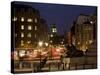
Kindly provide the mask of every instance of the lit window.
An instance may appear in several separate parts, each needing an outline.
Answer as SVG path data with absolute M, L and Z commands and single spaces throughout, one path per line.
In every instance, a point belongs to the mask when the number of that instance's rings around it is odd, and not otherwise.
M 24 25 L 21 25 L 21 29 L 24 30 Z
M 26 20 L 28 21 L 26 22 L 30 22 L 34 21 L 30 18 Z
M 21 21 L 24 22 L 24 17 L 21 17 Z
M 78 45 L 80 45 L 80 42 L 78 42 Z
M 89 44 L 92 44 L 93 41 L 91 40 L 89 40 Z
M 25 56 L 25 52 L 27 51 L 24 50 L 19 50 L 19 57 L 24 57 Z
M 28 33 L 27 37 L 31 37 L 31 33 Z
M 24 37 L 24 33 L 21 33 L 21 37 Z
M 28 30 L 32 30 L 32 26 L 30 24 L 28 27 Z
M 24 44 L 24 41 L 22 39 L 21 41 L 21 46 L 25 45 Z
M 35 18 L 35 23 L 37 23 L 37 18 Z
M 56 28 L 54 28 L 53 27 L 52 32 L 57 32 Z
M 27 41 L 28 44 L 32 43 L 30 42 L 32 41 Z
M 13 21 L 17 21 L 17 17 L 15 17 L 11 20 Z
M 35 30 L 37 30 L 37 26 L 35 26 Z
M 55 27 L 54 31 L 57 32 L 56 28 Z
M 54 32 L 54 29 L 52 29 L 52 32 Z

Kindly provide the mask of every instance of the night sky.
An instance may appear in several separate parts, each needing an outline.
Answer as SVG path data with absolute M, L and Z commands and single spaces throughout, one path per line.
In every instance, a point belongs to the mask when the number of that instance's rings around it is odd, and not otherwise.
M 25 2 L 21 2 L 22 4 L 29 5 L 35 8 L 36 10 L 37 8 L 40 12 L 41 17 L 45 19 L 48 25 L 49 29 L 50 32 L 50 29 L 51 25 L 55 23 L 56 25 L 58 30 L 57 30 L 59 34 L 63 34 L 66 30 L 66 32 L 70 31 L 70 29 L 72 25 L 74 20 L 76 20 L 77 17 L 81 14 L 90 15 L 94 13 L 96 9 L 96 7 L 94 6 L 80 6 L 76 5 L 78 6 L 74 5 L 69 5 L 65 4 L 67 5 L 58 4 L 60 5 L 56 4 L 51 4 L 39 3 L 35 3 L 27 2 L 29 3 Z M 19 2 L 18 2 L 16 3 L 21 3 Z

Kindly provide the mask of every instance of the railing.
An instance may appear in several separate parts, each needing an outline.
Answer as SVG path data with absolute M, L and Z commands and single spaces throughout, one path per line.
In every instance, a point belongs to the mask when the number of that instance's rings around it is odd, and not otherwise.
M 66 63 L 68 62 L 64 63 L 61 63 L 60 60 L 48 60 L 44 62 L 44 61 L 39 62 L 41 61 L 37 60 L 39 61 L 34 61 L 30 60 L 32 61 L 26 60 L 22 61 L 14 61 L 14 72 L 18 73 L 21 72 L 19 73 L 23 72 L 21 73 L 26 72 L 44 72 L 49 71 L 47 72 L 54 71 L 58 71 L 67 70 L 71 70 L 86 69 L 92 69 L 97 68 L 97 64 L 95 63 L 90 62 L 92 63 Z

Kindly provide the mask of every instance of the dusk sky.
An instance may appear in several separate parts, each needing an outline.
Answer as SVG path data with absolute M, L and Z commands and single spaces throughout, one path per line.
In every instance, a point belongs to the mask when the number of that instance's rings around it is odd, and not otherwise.
M 74 5 L 66 5 L 68 4 L 64 5 L 60 4 L 59 5 L 57 4 L 53 4 L 39 3 L 33 3 L 29 2 L 27 3 L 27 1 L 25 4 L 25 2 L 21 4 L 30 5 L 36 9 L 38 9 L 40 13 L 40 16 L 45 19 L 48 25 L 50 31 L 50 29 L 51 25 L 55 23 L 57 27 L 58 31 L 58 33 L 63 34 L 66 29 L 66 33 L 68 30 L 69 32 L 74 20 L 76 20 L 77 17 L 81 14 L 90 15 L 94 13 L 96 9 L 96 7 L 92 6 L 80 6 L 76 5 L 78 6 Z

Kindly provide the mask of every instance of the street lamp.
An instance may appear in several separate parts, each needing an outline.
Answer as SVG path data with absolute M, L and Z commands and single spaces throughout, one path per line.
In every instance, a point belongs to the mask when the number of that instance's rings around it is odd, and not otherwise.
M 48 46 L 48 43 L 45 43 L 46 47 Z
M 93 24 L 93 21 L 90 21 L 91 24 Z
M 43 44 L 43 42 L 42 41 L 38 41 L 40 42 L 38 43 L 41 48 Z
M 41 42 L 40 40 L 38 44 L 40 47 L 40 70 L 41 68 L 41 48 L 43 44 L 42 40 Z

